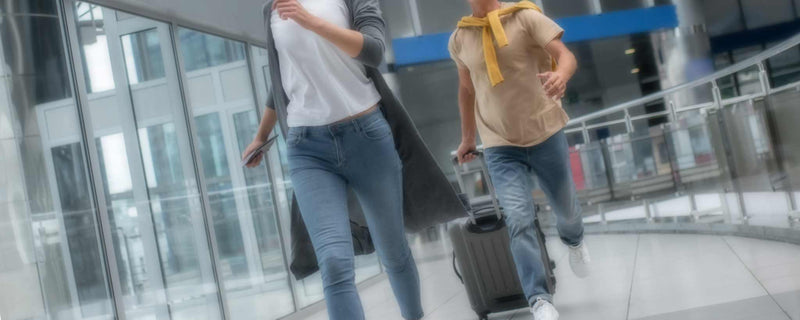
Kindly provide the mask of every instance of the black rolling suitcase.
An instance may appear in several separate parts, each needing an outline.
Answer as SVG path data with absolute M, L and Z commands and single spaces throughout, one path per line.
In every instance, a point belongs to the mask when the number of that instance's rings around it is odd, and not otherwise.
M 488 314 L 527 307 L 528 303 L 521 287 L 511 252 L 508 232 L 487 170 L 485 161 L 481 152 L 477 152 L 478 158 L 470 164 L 459 165 L 456 158 L 454 165 L 459 185 L 462 191 L 462 196 L 470 214 L 469 219 L 461 220 L 450 226 L 449 234 L 454 249 L 453 256 L 453 266 L 457 275 L 465 286 L 471 306 L 480 319 L 487 319 Z M 553 271 L 555 265 L 549 257 L 538 220 L 535 224 L 543 258 L 546 268 L 548 289 L 551 294 L 555 293 L 556 280 Z

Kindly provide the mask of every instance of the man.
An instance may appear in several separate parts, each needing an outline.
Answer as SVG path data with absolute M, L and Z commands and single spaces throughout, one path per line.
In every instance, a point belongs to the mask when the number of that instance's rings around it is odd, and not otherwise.
M 474 159 L 476 128 L 483 143 L 489 171 L 501 204 L 504 208 L 511 241 L 511 248 L 524 292 L 530 304 L 535 320 L 558 320 L 558 313 L 552 303 L 552 294 L 546 289 L 545 266 L 541 257 L 534 226 L 535 211 L 532 195 L 532 174 L 536 174 L 557 218 L 558 231 L 563 242 L 569 246 L 571 270 L 580 278 L 588 276 L 590 258 L 583 240 L 583 226 L 568 157 L 568 145 L 562 129 L 569 120 L 559 101 L 564 95 L 567 83 L 577 69 L 576 59 L 561 40 L 563 29 L 545 15 L 532 2 L 502 3 L 497 0 L 468 0 L 474 15 L 462 19 L 449 41 L 449 50 L 458 67 L 459 77 L 459 101 L 462 129 L 462 142 L 457 152 L 460 162 L 468 162 Z

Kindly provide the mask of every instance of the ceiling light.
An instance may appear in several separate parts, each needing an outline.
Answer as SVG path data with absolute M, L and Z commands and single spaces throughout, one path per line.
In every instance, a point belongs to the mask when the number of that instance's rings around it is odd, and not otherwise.
M 636 51 L 636 49 L 632 48 L 625 50 L 625 54 L 627 55 L 631 55 L 635 53 Z
M 640 70 L 639 68 L 635 68 L 631 70 L 631 73 L 633 74 L 637 74 L 641 71 Z

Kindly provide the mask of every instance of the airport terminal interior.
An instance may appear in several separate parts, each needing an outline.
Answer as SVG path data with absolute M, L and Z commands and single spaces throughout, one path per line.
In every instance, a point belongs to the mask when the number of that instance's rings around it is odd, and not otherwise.
M 255 134 L 271 89 L 261 0 L 0 0 L 0 319 L 155 319 L 327 319 L 319 273 L 298 281 L 291 273 L 290 206 L 293 190 L 287 167 L 287 145 L 281 135 L 260 166 L 247 170 L 240 165 L 241 154 Z M 800 38 L 800 0 L 534 0 L 565 32 L 563 40 L 580 65 L 562 102 L 571 119 L 565 130 L 570 148 L 569 157 L 593 261 L 592 277 L 580 280 L 569 271 L 567 249 L 559 240 L 549 202 L 540 189 L 533 192 L 557 278 L 555 301 L 563 319 L 729 319 L 800 320 Z M 447 41 L 459 18 L 470 13 L 467 0 L 380 0 L 388 31 L 385 63 L 379 68 L 404 105 L 452 186 L 470 197 L 486 196 L 490 187 L 484 174 L 456 177 L 452 156 L 460 141 L 457 70 L 447 51 Z M 459 220 L 407 235 L 420 271 L 425 319 L 477 320 L 453 265 L 453 245 L 447 232 Z M 356 276 L 367 319 L 402 319 L 380 260 L 373 254 L 356 257 Z M 532 319 L 529 309 L 490 314 L 489 319 Z

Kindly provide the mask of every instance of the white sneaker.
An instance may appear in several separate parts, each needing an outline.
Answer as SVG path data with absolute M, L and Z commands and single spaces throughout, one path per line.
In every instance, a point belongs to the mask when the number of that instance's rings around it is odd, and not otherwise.
M 575 275 L 579 278 L 587 278 L 590 274 L 590 270 L 589 266 L 591 259 L 585 242 L 581 242 L 580 244 L 574 247 L 570 246 L 569 249 L 569 260 L 571 269 Z
M 550 302 L 541 299 L 537 299 L 535 303 L 531 308 L 531 313 L 533 314 L 534 320 L 558 320 L 559 314 L 554 306 Z

